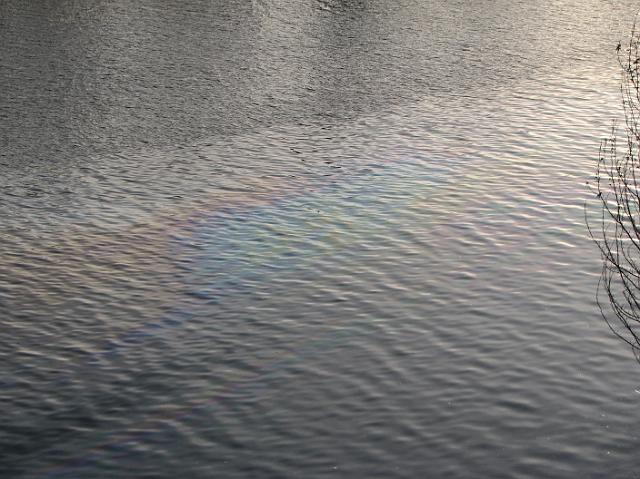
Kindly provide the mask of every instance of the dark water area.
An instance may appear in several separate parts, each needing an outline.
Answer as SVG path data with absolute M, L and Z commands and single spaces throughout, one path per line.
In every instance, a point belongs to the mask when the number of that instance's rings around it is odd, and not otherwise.
M 601 262 L 585 228 L 584 202 L 594 195 L 585 184 L 594 171 L 599 139 L 620 114 L 615 45 L 629 31 L 637 5 L 630 1 L 579 0 L 521 1 L 348 1 L 0 0 L 0 395 L 4 413 L 0 428 L 0 478 L 259 477 L 632 478 L 639 472 L 640 366 L 603 323 L 594 299 Z

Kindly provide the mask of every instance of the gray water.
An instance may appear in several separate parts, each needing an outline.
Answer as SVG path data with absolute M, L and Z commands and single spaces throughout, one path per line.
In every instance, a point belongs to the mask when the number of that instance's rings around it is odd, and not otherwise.
M 417 478 L 633 478 L 640 472 L 640 370 L 630 351 L 609 333 L 594 300 L 601 260 L 586 233 L 584 213 L 599 140 L 620 113 L 615 44 L 630 28 L 636 6 L 632 1 L 578 0 L 353 0 L 137 0 L 0 0 L 0 399 L 0 476 L 10 478 L 294 478 L 351 477 Z

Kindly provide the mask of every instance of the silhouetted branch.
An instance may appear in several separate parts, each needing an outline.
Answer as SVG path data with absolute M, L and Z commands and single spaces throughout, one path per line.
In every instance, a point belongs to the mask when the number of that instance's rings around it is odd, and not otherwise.
M 589 232 L 600 250 L 603 260 L 603 269 L 598 288 L 598 304 L 605 320 L 613 332 L 632 347 L 636 357 L 640 360 L 640 189 L 638 168 L 640 164 L 640 37 L 634 22 L 627 49 L 620 44 L 617 48 L 618 60 L 622 71 L 621 89 L 622 101 L 625 120 L 624 133 L 627 142 L 622 148 L 617 142 L 622 133 L 614 123 L 609 137 L 601 142 L 595 179 L 595 190 L 602 207 L 600 226 L 596 231 L 588 222 Z M 613 313 L 606 313 L 602 299 L 603 293 Z

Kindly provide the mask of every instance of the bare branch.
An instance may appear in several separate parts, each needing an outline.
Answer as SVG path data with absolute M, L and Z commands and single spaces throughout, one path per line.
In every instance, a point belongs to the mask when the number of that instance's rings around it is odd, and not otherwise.
M 621 93 L 625 122 L 621 129 L 614 123 L 609 137 L 601 142 L 596 170 L 594 189 L 601 208 L 598 227 L 594 228 L 587 215 L 587 224 L 590 235 L 598 247 L 603 261 L 603 268 L 598 287 L 597 300 L 601 312 L 608 325 L 615 334 L 633 348 L 636 357 L 640 359 L 640 176 L 638 170 L 640 166 L 640 35 L 635 21 L 627 48 L 617 47 L 618 60 L 621 70 Z M 618 146 L 618 137 L 623 135 L 627 138 L 623 149 Z

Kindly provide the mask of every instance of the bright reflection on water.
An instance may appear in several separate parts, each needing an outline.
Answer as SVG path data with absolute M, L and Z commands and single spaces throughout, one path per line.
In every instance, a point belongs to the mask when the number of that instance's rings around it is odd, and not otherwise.
M 113 0 L 33 2 L 10 0 L 0 3 L 0 120 L 3 132 L 0 154 L 0 321 L 1 393 L 5 412 L 0 434 L 0 469 L 3 477 L 293 477 L 460 477 L 522 478 L 631 477 L 639 468 L 638 365 L 599 318 L 594 299 L 600 261 L 586 234 L 583 208 L 600 138 L 619 111 L 614 45 L 630 25 L 634 3 L 589 0 L 517 1 L 205 1 Z

